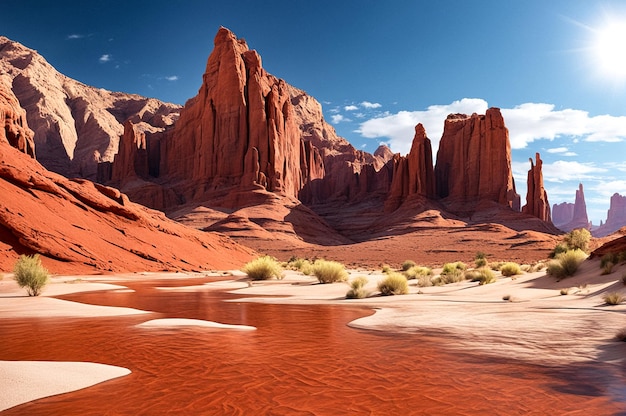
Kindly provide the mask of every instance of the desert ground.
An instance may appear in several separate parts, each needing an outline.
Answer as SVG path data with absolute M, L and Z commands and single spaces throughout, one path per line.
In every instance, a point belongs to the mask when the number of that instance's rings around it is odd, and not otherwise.
M 616 266 L 611 274 L 601 275 L 599 259 L 585 261 L 575 276 L 558 281 L 543 270 L 512 277 L 499 277 L 495 283 L 484 285 L 467 281 L 440 286 L 418 287 L 415 280 L 409 280 L 410 294 L 398 296 L 381 296 L 377 294 L 377 282 L 385 276 L 381 270 L 363 269 L 349 269 L 350 279 L 363 275 L 369 280 L 365 288 L 371 295 L 363 299 L 345 299 L 348 287 L 345 283 L 319 284 L 315 278 L 295 271 L 286 271 L 283 280 L 250 281 L 244 273 L 236 270 L 208 273 L 142 273 L 90 276 L 54 276 L 41 297 L 27 297 L 8 274 L 0 282 L 0 319 L 35 319 L 39 317 L 146 317 L 139 325 L 154 328 L 208 328 L 221 331 L 255 331 L 254 327 L 236 322 L 218 322 L 194 319 L 154 319 L 152 312 L 131 308 L 93 305 L 58 299 L 64 295 L 83 292 L 102 291 L 121 294 L 132 291 L 126 283 L 158 278 L 173 282 L 209 276 L 218 277 L 217 280 L 185 286 L 165 285 L 156 289 L 173 293 L 179 291 L 189 292 L 226 291 L 237 297 L 225 302 L 312 305 L 341 305 L 372 309 L 374 313 L 349 322 L 349 326 L 358 329 L 383 333 L 418 333 L 450 341 L 441 347 L 447 350 L 475 354 L 500 360 L 525 362 L 548 368 L 599 365 L 609 381 L 605 393 L 614 409 L 623 407 L 624 358 L 626 354 L 626 343 L 617 341 L 616 335 L 626 327 L 623 317 L 626 310 L 626 304 L 611 306 L 604 302 L 603 295 L 609 292 L 626 293 L 622 277 L 626 272 L 626 265 Z M 0 361 L 0 372 L 4 381 L 0 401 L 0 411 L 44 397 L 75 391 L 130 374 L 132 369 L 106 365 L 95 355 L 92 362 L 48 362 L 35 359 Z M 569 289 L 565 295 L 561 289 Z

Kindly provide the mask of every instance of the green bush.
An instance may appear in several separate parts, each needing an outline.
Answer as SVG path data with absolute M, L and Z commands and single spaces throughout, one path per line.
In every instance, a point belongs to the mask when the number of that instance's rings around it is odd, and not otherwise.
M 570 250 L 564 253 L 559 254 L 556 258 L 548 263 L 547 270 L 547 274 L 555 277 L 559 279 L 569 276 L 571 276 L 575 273 L 582 262 L 587 258 L 587 254 L 583 251 L 579 249 L 574 250 Z
M 48 283 L 49 275 L 47 270 L 42 265 L 38 254 L 32 255 L 21 255 L 14 267 L 14 277 L 19 286 L 26 289 L 29 296 L 39 296 L 44 286 Z
M 281 266 L 275 258 L 265 255 L 258 258 L 247 263 L 242 270 L 245 273 L 253 280 L 267 280 L 275 277 L 278 279 L 282 279 L 283 275 L 283 270 Z
M 500 267 L 500 271 L 502 275 L 508 277 L 522 274 L 521 270 L 520 265 L 514 262 L 506 262 Z
M 358 276 L 351 281 L 350 284 L 351 289 L 346 293 L 346 298 L 351 299 L 359 299 L 367 297 L 367 293 L 364 289 L 364 286 L 368 283 L 368 279 L 363 276 Z
M 480 268 L 465 272 L 465 278 L 473 282 L 479 282 L 479 285 L 483 285 L 495 282 L 496 278 L 492 270 L 488 268 Z
M 557 257 L 560 254 L 564 253 L 568 251 L 568 245 L 564 243 L 560 243 L 555 246 L 555 247 L 550 254 L 549 257 L 553 259 Z
M 406 271 L 415 266 L 416 266 L 416 263 L 414 261 L 410 260 L 405 260 L 402 264 L 401 270 L 404 271 Z
M 484 267 L 488 264 L 485 253 L 480 251 L 476 253 L 475 258 L 475 267 L 478 268 Z
M 465 280 L 464 271 L 467 266 L 462 262 L 456 262 L 452 263 L 448 263 L 444 264 L 443 269 L 438 280 L 432 282 L 434 284 L 446 284 L 460 282 Z
M 582 228 L 580 229 L 576 229 L 571 231 L 565 236 L 564 240 L 567 245 L 568 249 L 573 250 L 579 249 L 584 252 L 588 252 L 589 247 L 589 243 L 591 239 L 591 233 L 586 229 Z
M 330 261 L 318 259 L 315 262 L 312 267 L 312 274 L 317 278 L 320 283 L 325 283 L 344 282 L 348 280 L 348 274 L 344 267 L 341 263 L 334 261 Z
M 378 284 L 378 289 L 382 295 L 402 295 L 408 293 L 408 282 L 405 276 L 399 273 L 395 272 L 391 272 L 382 280 Z
M 451 263 L 448 263 L 444 264 L 441 274 L 447 274 L 454 273 L 458 270 L 464 271 L 467 267 L 463 262 L 455 262 Z
M 407 279 L 415 279 L 419 277 L 420 276 L 431 276 L 432 274 L 432 269 L 422 266 L 413 266 L 404 272 L 404 276 L 405 275 Z
M 624 296 L 617 292 L 612 292 L 605 294 L 603 297 L 603 299 L 607 305 L 617 305 L 621 303 L 625 300 Z

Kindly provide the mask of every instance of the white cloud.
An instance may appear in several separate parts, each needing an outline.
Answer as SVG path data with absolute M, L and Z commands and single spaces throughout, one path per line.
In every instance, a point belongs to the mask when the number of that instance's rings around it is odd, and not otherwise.
M 111 61 L 112 57 L 112 55 L 108 54 L 104 54 L 99 58 L 99 62 L 101 63 L 105 63 Z
M 66 39 L 71 40 L 84 38 L 84 35 L 80 34 L 69 34 Z
M 178 76 L 174 75 L 172 76 L 168 76 L 164 78 L 168 81 L 176 81 L 180 78 Z
M 550 153 L 565 153 L 569 150 L 568 149 L 567 147 L 559 147 L 557 148 L 553 148 L 547 149 L 547 152 Z
M 583 163 L 575 161 L 564 161 L 560 160 L 552 163 L 544 163 L 542 167 L 543 176 L 545 181 L 553 182 L 576 181 L 580 181 L 597 179 L 599 178 L 598 174 L 602 174 L 608 172 L 608 169 L 598 167 L 593 163 Z
M 443 132 L 444 121 L 450 113 L 463 113 L 467 114 L 478 113 L 484 113 L 488 107 L 486 100 L 465 98 L 447 105 L 433 105 L 422 111 L 401 111 L 397 113 L 374 118 L 361 123 L 357 132 L 367 138 L 381 138 L 386 137 L 390 139 L 388 143 L 393 151 L 405 154 L 409 151 L 417 123 L 423 123 L 428 136 L 432 141 L 433 153 L 436 154 L 440 138 Z
M 331 116 L 331 120 L 333 124 L 337 124 L 341 122 L 348 122 L 352 120 L 348 118 L 347 118 L 340 114 L 335 114 Z
M 364 101 L 360 103 L 361 106 L 365 108 L 372 109 L 380 108 L 382 105 L 379 103 L 373 103 L 368 101 Z
M 344 110 L 347 111 L 353 111 L 358 110 L 358 106 L 354 105 L 348 105 L 344 107 Z
M 605 203 L 609 201 L 608 200 L 614 193 L 618 193 L 623 196 L 626 195 L 626 180 L 615 180 L 611 181 L 599 181 L 597 184 L 593 185 L 591 189 L 596 192 L 600 195 L 606 198 Z

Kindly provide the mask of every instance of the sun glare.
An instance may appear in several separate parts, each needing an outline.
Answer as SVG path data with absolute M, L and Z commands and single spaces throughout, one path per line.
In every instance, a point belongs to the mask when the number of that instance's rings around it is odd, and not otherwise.
M 593 49 L 596 56 L 598 68 L 604 77 L 608 77 L 610 81 L 622 82 L 626 81 L 626 19 L 621 21 L 612 21 L 608 22 L 602 27 L 596 27 L 595 43 Z

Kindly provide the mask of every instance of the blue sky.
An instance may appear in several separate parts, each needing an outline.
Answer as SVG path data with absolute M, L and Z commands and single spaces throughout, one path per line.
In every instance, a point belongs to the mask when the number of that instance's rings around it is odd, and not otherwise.
M 528 158 L 540 151 L 544 164 L 544 177 L 550 203 L 572 202 L 579 182 L 584 184 L 590 219 L 596 224 L 605 218 L 610 196 L 616 191 L 626 196 L 626 45 L 610 39 L 626 39 L 626 4 L 622 1 L 564 0 L 398 1 L 198 1 L 19 1 L 4 9 L 0 33 L 38 51 L 61 72 L 84 83 L 116 91 L 135 93 L 182 104 L 197 93 L 215 34 L 220 26 L 228 27 L 260 53 L 266 70 L 312 95 L 322 103 L 327 120 L 356 147 L 373 152 L 382 141 L 404 155 L 409 149 L 415 123 L 422 122 L 436 148 L 446 115 L 451 112 L 482 112 L 491 105 L 501 108 L 510 131 L 516 185 L 524 201 Z

